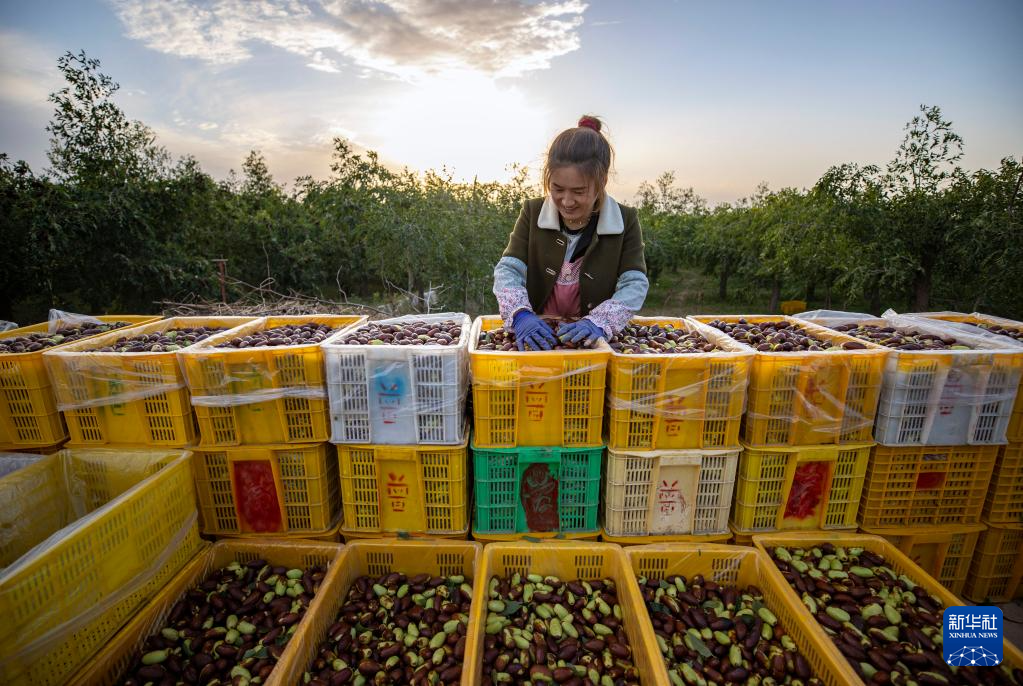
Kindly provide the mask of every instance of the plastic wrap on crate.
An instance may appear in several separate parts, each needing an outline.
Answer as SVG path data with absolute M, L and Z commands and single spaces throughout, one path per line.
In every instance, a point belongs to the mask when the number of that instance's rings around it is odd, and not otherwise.
M 147 335 L 156 336 L 175 329 L 202 327 L 229 329 L 254 319 L 250 317 L 181 317 L 161 320 L 133 327 L 127 331 L 116 330 L 45 353 L 43 359 L 52 380 L 58 408 L 63 412 L 72 443 L 79 445 L 108 444 L 186 446 L 196 443 L 197 434 L 188 392 L 174 349 L 142 352 L 115 352 L 102 350 L 113 346 L 121 339 Z M 196 343 L 182 338 L 180 350 Z
M 14 453 L 0 452 L 0 479 L 23 468 L 36 463 L 45 457 L 41 455 L 21 453 Z
M 916 330 L 928 334 L 953 337 L 971 349 L 910 351 L 893 349 L 886 360 L 883 384 L 875 429 L 875 440 L 886 445 L 971 445 L 1004 443 L 1023 371 L 1023 346 L 1010 346 L 1003 342 L 1009 338 L 976 329 L 972 332 L 939 320 L 903 315 L 888 310 L 879 318 L 858 319 L 850 313 L 803 314 L 811 321 L 829 327 L 857 323 L 890 326 L 902 331 Z
M 474 443 L 482 447 L 509 448 L 519 446 L 595 447 L 602 445 L 602 428 L 605 405 L 606 369 L 611 349 L 602 338 L 593 348 L 563 349 L 548 351 L 494 351 L 478 349 L 479 334 L 504 326 L 499 316 L 483 316 L 475 319 L 470 335 L 469 348 L 473 395 Z
M 55 445 L 67 438 L 67 432 L 52 390 L 52 384 L 43 360 L 43 353 L 57 349 L 69 342 L 34 351 L 0 354 L 0 449 L 38 448 Z M 159 316 L 121 315 L 105 315 L 98 317 L 88 317 L 53 311 L 50 321 L 4 332 L 0 337 L 4 339 L 39 333 L 56 333 L 62 325 L 96 321 L 107 323 L 123 320 L 131 326 L 156 320 Z
M 663 580 L 679 574 L 688 580 L 699 574 L 706 580 L 722 585 L 726 584 L 741 587 L 754 586 L 763 594 L 764 606 L 775 615 L 779 623 L 807 661 L 814 676 L 827 686 L 847 686 L 842 669 L 831 658 L 824 638 L 810 629 L 798 611 L 801 601 L 790 598 L 785 587 L 779 586 L 769 573 L 771 562 L 758 551 L 749 547 L 698 542 L 652 544 L 626 547 L 624 551 L 635 576 L 653 580 Z
M 618 538 L 630 537 L 729 534 L 728 521 L 740 450 L 695 450 L 634 452 L 609 449 L 606 464 L 606 485 L 604 491 L 604 529 L 608 535 Z
M 469 385 L 469 363 L 468 350 L 471 319 L 463 313 L 441 313 L 425 315 L 412 315 L 375 321 L 334 334 L 322 346 L 327 374 L 327 388 L 330 407 L 331 441 L 340 444 L 362 443 L 383 444 L 458 444 L 464 439 L 466 401 Z M 367 325 L 394 325 L 420 323 L 427 327 L 453 320 L 461 329 L 459 341 L 453 345 L 429 344 L 425 345 L 351 344 L 346 342 Z
M 58 409 L 63 412 L 136 402 L 187 389 L 178 363 L 173 351 L 145 352 L 103 352 L 99 348 L 108 347 L 121 338 L 158 333 L 173 329 L 213 326 L 230 329 L 255 319 L 251 317 L 177 317 L 132 327 L 129 331 L 116 330 L 65 345 L 55 350 L 44 353 L 43 358 L 50 376 L 57 381 L 54 388 Z M 179 348 L 187 350 L 194 342 Z
M 346 547 L 335 543 L 265 538 L 261 539 L 218 541 L 198 555 L 165 586 L 156 597 L 134 616 L 70 682 L 76 686 L 115 686 L 125 683 L 124 675 L 142 650 L 146 639 L 167 626 L 167 620 L 179 599 L 213 573 L 236 561 L 242 564 L 258 559 L 283 567 L 304 569 L 313 566 L 326 566 L 326 573 L 317 592 L 299 621 L 293 636 L 282 644 L 283 650 L 265 684 L 301 684 L 301 670 L 296 680 L 282 681 L 277 678 L 278 671 L 286 670 L 294 658 L 297 646 L 307 641 L 306 635 L 313 617 L 323 613 L 323 607 L 331 602 L 327 589 L 337 575 L 341 573 Z
M 669 324 L 686 333 L 698 333 L 722 349 L 706 353 L 674 354 L 670 353 L 628 354 L 613 351 L 608 366 L 608 444 L 610 449 L 635 450 L 732 448 L 738 445 L 739 424 L 746 407 L 746 390 L 755 353 L 718 330 L 694 320 L 662 317 L 635 317 L 630 324 L 650 326 Z
M 859 349 L 831 349 L 819 351 L 756 351 L 750 373 L 742 435 L 743 442 L 756 446 L 798 446 L 871 441 L 873 424 L 878 407 L 884 359 L 888 353 L 886 349 L 793 317 L 774 315 L 702 315 L 689 318 L 704 324 L 717 320 L 735 324 L 740 318 L 752 323 L 782 321 L 801 326 L 809 334 L 839 346 L 853 341 L 866 347 Z M 737 342 L 748 350 L 754 350 L 751 346 Z
M 288 325 L 317 324 L 339 329 L 360 324 L 367 319 L 363 316 L 339 315 L 268 316 L 242 325 L 176 353 L 183 370 L 199 426 L 202 446 L 231 446 L 251 444 L 310 443 L 326 441 L 329 437 L 328 408 L 322 342 L 299 345 L 262 345 L 238 347 L 216 347 L 235 338 L 242 338 L 256 332 Z
M 0 682 L 11 684 L 61 684 L 144 602 L 190 559 L 200 545 L 188 453 L 168 450 L 127 450 L 69 449 L 47 457 L 0 480 L 0 609 L 9 620 L 0 629 Z

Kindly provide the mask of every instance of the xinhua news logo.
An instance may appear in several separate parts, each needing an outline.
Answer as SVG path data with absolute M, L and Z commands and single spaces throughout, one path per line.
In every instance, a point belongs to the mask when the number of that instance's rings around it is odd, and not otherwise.
M 999 607 L 987 606 L 951 606 L 945 610 L 943 622 L 943 653 L 946 663 L 951 666 L 996 666 L 1001 663 L 1003 650 L 1003 616 Z

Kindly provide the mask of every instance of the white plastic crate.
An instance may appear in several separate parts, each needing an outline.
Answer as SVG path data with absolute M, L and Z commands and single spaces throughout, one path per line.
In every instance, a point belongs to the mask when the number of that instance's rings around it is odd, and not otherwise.
M 826 326 L 848 323 L 875 324 L 905 330 L 913 329 L 932 334 L 955 337 L 971 350 L 893 351 L 886 358 L 882 389 L 876 418 L 874 439 L 879 443 L 890 446 L 929 445 L 987 445 L 1004 443 L 1023 369 L 1023 351 L 1013 350 L 989 335 L 978 335 L 944 322 L 898 314 L 889 310 L 880 319 L 847 313 L 823 312 L 805 313 L 797 316 Z
M 609 450 L 607 457 L 604 528 L 610 536 L 707 535 L 729 533 L 728 520 L 740 449 L 728 450 L 698 450 L 631 452 Z
M 461 335 L 458 344 L 447 346 L 349 345 L 338 342 L 357 329 L 351 327 L 324 342 L 323 350 L 326 367 L 332 442 L 341 444 L 434 445 L 457 445 L 464 440 L 466 397 L 468 393 L 468 344 L 471 321 L 466 314 L 416 315 L 372 322 L 376 324 L 395 324 L 419 321 L 430 323 L 453 320 L 461 324 Z

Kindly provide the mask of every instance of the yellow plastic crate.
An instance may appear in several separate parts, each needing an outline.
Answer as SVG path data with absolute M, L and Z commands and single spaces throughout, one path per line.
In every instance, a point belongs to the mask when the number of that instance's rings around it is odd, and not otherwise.
M 695 450 L 632 452 L 608 450 L 605 472 L 606 480 L 603 497 L 604 513 L 603 528 L 617 541 L 631 539 L 652 544 L 650 538 L 665 537 L 667 542 L 678 536 L 727 534 L 729 511 L 731 506 L 740 451 L 735 450 Z
M 177 354 L 190 392 L 201 435 L 200 444 L 204 446 L 231 446 L 251 444 L 314 443 L 330 439 L 328 405 L 322 344 L 292 346 L 241 348 L 215 348 L 216 344 L 257 331 L 287 325 L 314 323 L 340 328 L 363 324 L 367 317 L 343 315 L 304 315 L 261 318 L 212 337 Z
M 878 445 L 872 449 L 864 483 L 862 501 L 860 505 L 860 525 L 864 527 L 883 527 L 970 524 L 979 523 L 999 446 L 924 446 L 894 447 Z
M 77 686 L 114 686 L 123 683 L 121 677 L 131 666 L 133 659 L 142 649 L 145 639 L 164 625 L 174 606 L 183 595 L 202 581 L 211 573 L 228 565 L 233 561 L 246 562 L 257 559 L 265 559 L 269 564 L 295 568 L 304 568 L 316 565 L 327 566 L 327 573 L 321 586 L 284 650 L 267 683 L 283 683 L 275 680 L 279 672 L 286 669 L 295 658 L 298 645 L 305 639 L 314 615 L 322 611 L 323 606 L 331 602 L 327 589 L 332 580 L 342 573 L 341 563 L 344 547 L 339 544 L 264 539 L 219 541 L 196 557 L 161 590 L 75 677 L 71 683 Z
M 1023 442 L 1016 441 L 999 448 L 986 497 L 982 514 L 983 522 L 990 524 L 1023 524 Z
M 610 578 L 616 582 L 619 603 L 623 612 L 623 623 L 635 664 L 645 686 L 671 686 L 666 675 L 651 624 L 646 616 L 646 609 L 627 558 L 621 547 L 613 544 L 561 541 L 556 543 L 544 542 L 493 543 L 484 547 L 481 567 L 476 575 L 477 581 L 474 585 L 473 616 L 470 622 L 462 684 L 481 684 L 484 647 L 484 634 L 489 580 L 496 576 L 509 576 L 515 573 L 553 575 L 565 581 Z
M 732 542 L 734 545 L 752 547 L 753 545 L 753 537 L 757 535 L 761 535 L 765 532 L 753 533 L 747 533 L 739 532 L 732 528 Z M 857 528 L 846 528 L 848 529 L 831 530 L 825 531 L 821 530 L 807 531 L 801 531 L 802 534 L 807 534 L 820 533 L 822 538 L 825 538 L 833 533 L 857 533 Z
M 847 529 L 857 527 L 856 517 L 871 449 L 871 444 L 831 446 L 807 446 L 795 448 L 753 448 L 744 446 L 740 459 L 731 524 L 734 531 L 746 533 L 806 529 Z
M 973 325 L 992 324 L 1023 330 L 1023 322 L 1016 321 L 980 313 L 967 314 L 954 312 L 934 312 L 930 313 L 919 313 L 919 316 L 946 321 Z M 1023 442 L 1023 378 L 1021 378 L 1020 385 L 1006 433 L 1006 440 L 1013 442 Z M 990 334 L 996 340 L 1003 338 L 1012 343 L 1012 339 L 998 334 Z
M 303 683 L 303 674 L 317 656 L 319 647 L 333 624 L 352 584 L 361 576 L 380 576 L 394 572 L 403 573 L 409 576 L 424 574 L 439 576 L 463 575 L 474 588 L 473 608 L 477 606 L 475 589 L 479 586 L 482 546 L 469 542 L 451 541 L 368 540 L 354 542 L 347 545 L 317 597 L 322 596 L 323 603 L 303 620 L 303 630 L 292 639 L 288 646 L 289 660 L 282 660 L 266 682 L 267 686 L 289 686 Z M 463 671 L 462 684 L 469 684 Z
M 990 526 L 980 536 L 969 572 L 962 596 L 978 604 L 986 605 L 1011 601 L 1015 598 L 1023 598 L 1023 525 L 1017 524 L 1005 526 Z
M 386 532 L 408 532 L 438 534 L 464 534 L 468 525 L 467 438 L 457 446 L 337 445 L 343 509 L 343 533 L 347 536 L 355 534 L 380 534 Z
M 338 523 L 340 514 L 339 481 L 333 446 L 329 442 L 310 445 L 251 446 L 235 448 L 195 448 L 193 459 L 203 534 L 222 536 L 265 536 L 269 534 L 286 534 L 293 537 L 326 533 Z
M 661 535 L 639 536 L 615 536 L 608 534 L 606 530 L 602 529 L 600 535 L 600 541 L 617 544 L 626 547 L 633 547 L 658 544 L 675 544 L 679 543 L 692 544 L 728 544 L 732 538 L 731 532 L 720 534 L 692 535 Z
M 158 333 L 174 329 L 204 326 L 233 328 L 254 319 L 250 317 L 175 317 L 133 327 L 127 334 L 118 330 L 66 345 L 45 353 L 43 359 L 52 380 L 58 407 L 63 412 L 72 442 L 78 445 L 145 445 L 175 447 L 185 447 L 196 443 L 197 430 L 188 392 L 176 354 L 172 352 L 121 353 L 113 352 L 97 352 L 98 348 L 112 345 L 121 337 Z
M 701 543 L 666 543 L 631 547 L 624 550 L 636 578 L 661 579 L 680 574 L 689 580 L 698 575 L 719 584 L 729 584 L 743 588 L 752 584 L 763 593 L 764 605 L 773 613 L 809 664 L 814 675 L 828 686 L 844 686 L 842 665 L 836 664 L 825 640 L 817 633 L 807 627 L 804 618 L 797 612 L 800 601 L 794 601 L 768 572 L 773 565 L 757 550 L 732 546 Z M 667 681 L 667 673 L 661 660 L 659 671 Z M 653 632 L 653 627 L 647 614 L 646 620 Z
M 57 406 L 43 359 L 44 350 L 34 352 L 0 355 L 0 450 L 49 446 L 59 443 L 67 438 L 67 432 Z M 150 315 L 105 315 L 94 318 L 106 322 L 124 321 L 135 325 L 160 319 Z M 0 333 L 0 338 L 10 338 L 49 330 L 49 323 L 41 323 Z M 58 344 L 44 351 L 54 350 L 63 347 Z M 123 327 L 119 331 L 124 332 L 129 327 Z
M 746 389 L 755 353 L 717 330 L 690 320 L 656 317 L 636 317 L 631 323 L 645 326 L 670 324 L 677 329 L 688 332 L 698 331 L 725 351 L 697 354 L 625 354 L 612 352 L 608 368 L 608 448 L 618 450 L 664 450 L 730 448 L 737 446 L 740 423 L 745 405 Z
M 804 321 L 785 316 L 756 315 L 694 316 L 695 321 L 706 323 L 715 320 L 735 323 L 741 318 L 753 323 L 784 320 L 802 327 L 820 339 L 840 343 L 855 341 L 866 345 L 866 349 L 808 352 L 756 352 L 750 375 L 746 413 L 741 436 L 744 443 L 754 446 L 792 446 L 870 442 L 881 389 L 884 366 L 889 350 Z
M 203 545 L 198 533 L 190 460 L 186 453 L 166 450 L 130 451 L 125 450 L 77 449 L 64 451 L 0 479 L 0 566 L 7 567 L 0 576 L 0 613 L 5 619 L 0 629 L 0 684 L 61 684 L 88 661 L 132 615 L 176 574 Z M 64 536 L 31 549 L 59 531 Z
M 479 351 L 478 346 L 479 333 L 501 327 L 503 321 L 495 315 L 476 318 L 470 333 L 469 349 L 473 392 L 474 445 L 483 448 L 507 448 L 529 446 L 602 447 L 602 427 L 605 399 L 606 369 L 611 350 L 603 340 L 593 349 L 522 352 Z
M 976 547 L 986 527 L 982 525 L 969 526 L 894 528 L 862 528 L 863 533 L 882 536 L 954 594 L 960 595 L 967 580 Z
M 944 607 L 961 606 L 966 604 L 923 570 L 893 545 L 881 537 L 864 534 L 827 532 L 823 534 L 791 532 L 787 533 L 761 534 L 754 536 L 754 546 L 766 556 L 768 550 L 778 546 L 811 547 L 826 542 L 845 547 L 861 547 L 883 556 L 887 566 L 898 575 L 905 575 L 940 601 Z M 803 604 L 798 594 L 788 583 L 774 564 L 768 560 L 768 573 L 775 583 L 785 590 L 803 624 L 823 638 L 832 662 L 841 669 L 841 683 L 856 686 L 864 684 L 842 654 Z M 1015 668 L 1023 668 L 1023 652 L 1007 640 L 1003 640 L 1003 665 L 1008 664 Z
M 470 540 L 470 531 L 468 527 L 462 531 L 455 533 L 446 533 L 442 534 L 414 532 L 392 532 L 368 533 L 353 531 L 346 531 L 343 527 L 340 531 L 343 539 L 348 542 L 385 539 L 390 540 L 412 540 L 416 541 L 429 540 L 442 540 L 461 541 Z

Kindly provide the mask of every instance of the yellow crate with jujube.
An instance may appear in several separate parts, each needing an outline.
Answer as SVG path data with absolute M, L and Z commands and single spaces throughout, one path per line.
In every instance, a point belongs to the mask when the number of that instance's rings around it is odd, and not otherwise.
M 301 445 L 250 446 L 230 448 L 195 448 L 193 459 L 203 534 L 221 536 L 263 536 L 274 534 L 294 537 L 329 534 L 339 521 L 340 507 L 338 470 L 333 445 L 328 443 Z
M 0 568 L 0 613 L 5 619 L 0 628 L 0 683 L 19 685 L 61 685 L 88 661 L 144 603 L 156 594 L 204 546 L 198 532 L 190 457 L 181 451 L 165 449 L 117 450 L 85 448 L 63 450 L 0 479 Z
M 464 536 L 468 526 L 468 455 L 467 438 L 459 446 L 337 445 L 344 517 L 342 535 L 361 537 L 402 532 L 451 536 Z
M 475 319 L 471 330 L 469 345 L 474 421 L 473 445 L 483 448 L 510 448 L 528 446 L 596 447 L 602 445 L 602 427 L 605 404 L 606 369 L 611 349 L 602 339 L 595 348 L 545 351 L 495 351 L 479 349 L 479 335 L 503 326 L 499 316 L 486 316 Z
M 265 684 L 295 684 L 302 680 L 281 681 L 279 674 L 288 671 L 298 652 L 298 646 L 303 645 L 313 620 L 332 601 L 327 590 L 329 584 L 342 573 L 341 566 L 345 547 L 336 543 L 320 543 L 309 541 L 283 541 L 271 539 L 218 541 L 194 559 L 161 590 L 159 594 L 131 619 L 74 678 L 70 683 L 76 686 L 114 686 L 125 683 L 126 673 L 143 649 L 146 639 L 167 626 L 168 619 L 178 602 L 213 573 L 235 562 L 242 564 L 258 560 L 277 566 L 302 569 L 318 566 L 327 568 L 320 587 L 301 620 L 294 626 L 298 628 L 286 643 Z
M 771 563 L 758 551 L 751 548 L 705 543 L 665 543 L 625 548 L 625 553 L 635 576 L 653 580 L 662 580 L 678 575 L 689 581 L 698 575 L 715 584 L 736 586 L 740 591 L 749 586 L 754 586 L 763 593 L 765 607 L 772 612 L 808 663 L 813 674 L 828 686 L 844 686 L 842 667 L 836 664 L 821 636 L 808 628 L 798 609 L 799 601 L 793 601 L 787 592 L 767 573 Z M 658 676 L 666 676 L 663 660 L 658 666 Z
M 291 343 L 285 342 L 284 334 L 265 339 L 262 332 L 283 327 L 322 325 L 333 332 L 365 322 L 367 317 L 348 315 L 296 315 L 264 317 L 217 335 L 178 353 L 198 422 L 203 446 L 225 446 L 294 443 L 314 443 L 330 440 L 329 412 L 322 345 L 325 335 L 317 342 L 292 344 L 296 337 L 304 337 L 303 332 L 293 333 Z M 217 347 L 240 339 L 238 346 Z
M 58 406 L 64 414 L 71 442 L 77 445 L 101 445 L 110 444 L 185 447 L 196 443 L 197 431 L 188 392 L 175 351 L 186 348 L 214 332 L 231 328 L 252 321 L 252 317 L 174 317 L 136 326 L 127 331 L 117 330 L 82 341 L 75 342 L 44 354 L 43 358 L 53 383 Z M 116 343 L 123 338 L 134 338 L 147 336 L 152 344 L 132 346 L 146 350 L 134 352 L 116 352 Z M 203 333 L 177 334 L 184 329 L 197 329 Z M 173 342 L 165 346 L 155 342 L 160 339 Z
M 745 404 L 746 390 L 754 353 L 717 330 L 687 319 L 656 317 L 636 317 L 629 324 L 647 328 L 654 327 L 652 335 L 665 340 L 691 333 L 699 333 L 722 349 L 703 353 L 653 353 L 635 354 L 613 351 L 608 367 L 608 448 L 616 450 L 662 450 L 732 448 L 738 446 L 739 428 Z
M 856 527 L 859 503 L 871 448 L 871 444 L 848 445 L 806 446 L 791 448 L 755 448 L 744 446 L 740 457 L 735 489 L 735 500 L 730 523 L 733 531 L 745 533 L 806 529 L 847 529 Z
M 777 547 L 810 549 L 826 544 L 847 549 L 861 548 L 883 557 L 887 568 L 893 571 L 896 576 L 905 576 L 915 585 L 935 598 L 944 608 L 966 605 L 963 601 L 911 560 L 901 551 L 882 537 L 865 534 L 824 532 L 820 533 L 786 532 L 754 535 L 753 541 L 756 548 L 766 556 Z M 782 573 L 772 562 L 768 564 L 768 573 L 776 584 L 783 588 L 795 607 L 798 619 L 811 631 L 815 632 L 826 642 L 827 653 L 833 663 L 841 668 L 841 683 L 851 686 L 859 686 L 869 683 L 861 679 L 850 663 L 802 601 L 799 593 L 791 586 Z M 1003 666 L 1016 670 L 1023 669 L 1023 652 L 1007 640 L 1003 640 Z M 936 650 L 939 660 L 941 656 L 940 645 Z M 938 627 L 939 636 L 942 630 Z
M 531 574 L 556 577 L 562 581 L 613 579 L 616 585 L 618 602 L 622 612 L 622 622 L 632 655 L 632 660 L 646 685 L 670 686 L 661 666 L 662 662 L 653 630 L 646 616 L 646 609 L 627 558 L 621 547 L 613 544 L 565 541 L 555 541 L 490 543 L 484 547 L 481 566 L 477 572 L 472 606 L 473 618 L 470 622 L 462 684 L 482 684 L 485 633 L 489 596 L 489 581 L 495 577 L 511 577 L 514 573 L 524 577 Z
M 982 525 L 932 526 L 888 529 L 884 528 L 863 528 L 862 532 L 884 537 L 914 562 L 955 594 L 961 594 L 968 577 L 975 550 L 986 527 Z
M 752 363 L 747 398 L 746 413 L 741 435 L 743 443 L 759 447 L 776 447 L 869 442 L 873 440 L 873 425 L 880 395 L 887 349 L 788 316 L 754 315 L 701 316 L 691 318 L 705 324 L 716 320 L 726 324 L 782 322 L 788 327 L 798 326 L 817 339 L 841 347 L 846 344 L 856 349 L 835 349 L 803 352 L 757 351 Z
M 860 507 L 860 527 L 901 527 L 929 525 L 979 524 L 999 447 L 995 445 L 961 446 L 903 446 L 897 447 L 876 445 L 871 452 Z
M 57 444 L 67 438 L 67 433 L 53 393 L 52 385 L 43 360 L 43 353 L 71 343 L 56 343 L 51 347 L 30 349 L 35 346 L 27 346 L 23 352 L 0 353 L 0 450 L 45 447 Z M 43 323 L 0 332 L 0 340 L 7 341 L 32 335 L 57 332 L 60 327 L 78 325 L 83 322 L 56 319 L 51 323 Z M 160 319 L 151 315 L 105 315 L 88 319 L 105 323 L 125 322 L 131 326 Z

